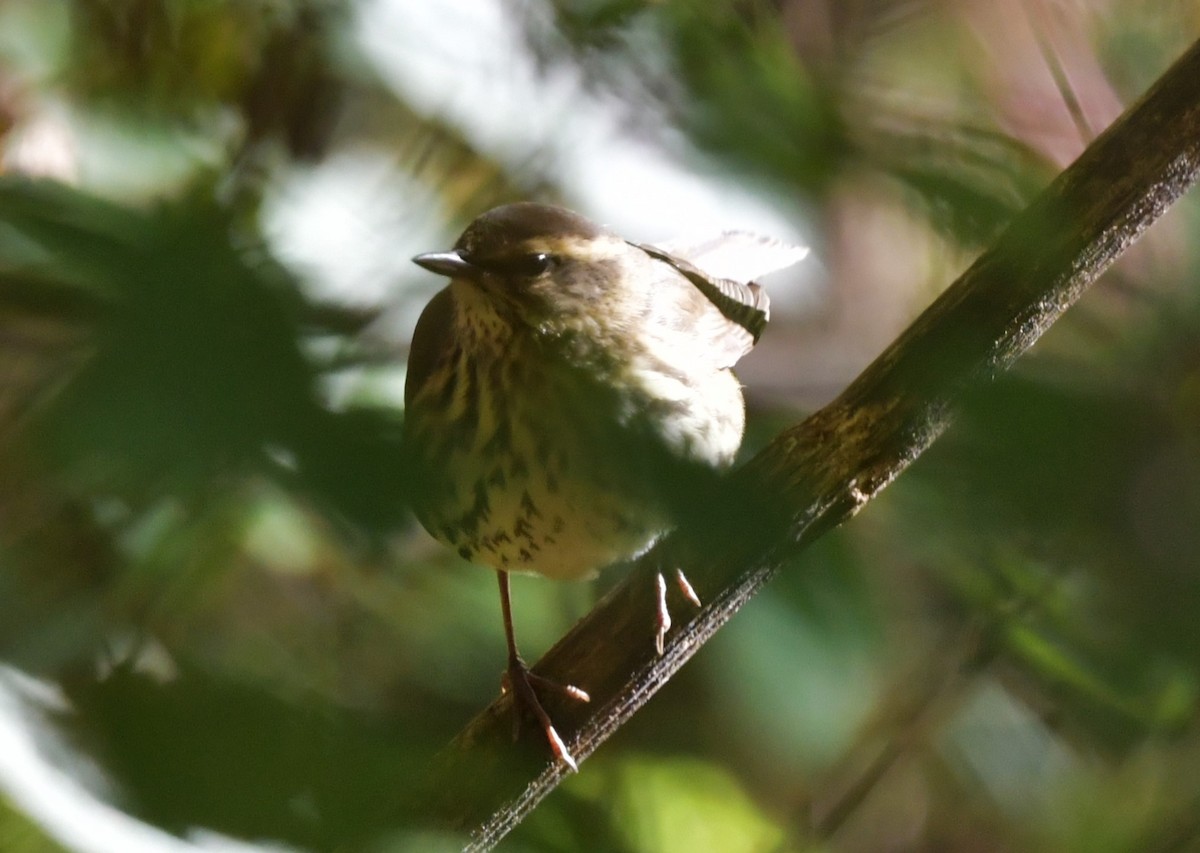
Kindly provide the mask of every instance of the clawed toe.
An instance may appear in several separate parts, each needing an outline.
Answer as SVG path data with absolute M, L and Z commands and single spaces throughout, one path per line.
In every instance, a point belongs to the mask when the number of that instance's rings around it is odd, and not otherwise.
M 680 568 L 675 569 L 676 582 L 685 598 L 697 608 L 702 607 L 702 602 L 686 576 Z
M 564 763 L 573 771 L 577 771 L 577 764 L 559 735 L 537 696 L 537 689 L 557 691 L 576 701 L 589 702 L 590 698 L 586 692 L 577 687 L 552 681 L 531 672 L 521 658 L 517 650 L 513 628 L 509 582 L 507 572 L 497 572 L 508 654 L 508 666 L 501 679 L 503 693 L 513 695 L 513 732 L 514 740 L 518 737 L 520 729 L 520 716 L 523 708 L 531 712 L 537 720 L 545 735 L 556 758 Z
M 656 576 L 656 596 L 657 602 L 655 628 L 655 645 L 658 655 L 663 655 L 665 648 L 665 637 L 672 624 L 667 601 L 667 585 L 663 575 L 660 571 Z M 701 601 L 682 570 L 677 568 L 675 572 L 675 580 L 684 597 L 697 608 L 702 606 Z
M 587 702 L 591 699 L 586 692 L 576 686 L 553 681 L 530 671 L 519 657 L 509 661 L 508 668 L 502 677 L 502 689 L 505 694 L 511 693 L 513 697 L 514 727 L 514 740 L 518 734 L 520 726 L 520 714 L 523 707 L 533 714 L 543 731 L 554 755 L 572 770 L 577 771 L 577 764 L 553 724 L 537 695 L 539 689 L 560 693 L 575 701 Z
M 665 647 L 665 636 L 672 624 L 666 597 L 666 582 L 661 572 L 656 575 L 656 620 L 655 645 L 658 656 L 663 656 Z

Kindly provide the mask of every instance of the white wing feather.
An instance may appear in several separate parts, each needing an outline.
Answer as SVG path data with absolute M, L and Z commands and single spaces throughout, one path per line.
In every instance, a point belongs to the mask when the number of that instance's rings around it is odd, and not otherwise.
M 809 252 L 809 248 L 742 231 L 728 231 L 717 235 L 711 235 L 701 238 L 680 238 L 654 243 L 655 247 L 685 260 L 710 276 L 746 283 L 772 272 L 788 267 L 802 260 Z

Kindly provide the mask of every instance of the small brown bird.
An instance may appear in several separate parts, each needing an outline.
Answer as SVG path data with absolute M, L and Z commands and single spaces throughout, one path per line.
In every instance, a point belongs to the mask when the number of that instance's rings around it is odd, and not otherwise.
M 414 332 L 406 385 L 405 443 L 415 485 L 414 511 L 426 530 L 468 560 L 494 568 L 498 574 L 508 654 L 504 688 L 537 717 L 556 756 L 575 769 L 575 763 L 538 699 L 535 688 L 556 689 L 587 702 L 584 690 L 543 680 L 529 671 L 516 651 L 507 572 L 536 572 L 552 578 L 585 578 L 614 562 L 638 556 L 696 505 L 716 495 L 715 482 L 739 449 L 745 423 L 741 387 L 730 369 L 756 342 L 768 318 L 768 297 L 750 278 L 797 262 L 807 250 L 736 232 L 697 244 L 660 247 L 630 243 L 567 209 L 519 202 L 493 209 L 473 221 L 450 252 L 417 255 L 414 262 L 451 280 L 425 307 Z M 670 624 L 661 575 L 656 640 L 659 652 Z M 700 271 L 704 266 L 730 266 L 749 270 L 736 281 Z M 682 573 L 677 574 L 683 592 L 700 605 Z

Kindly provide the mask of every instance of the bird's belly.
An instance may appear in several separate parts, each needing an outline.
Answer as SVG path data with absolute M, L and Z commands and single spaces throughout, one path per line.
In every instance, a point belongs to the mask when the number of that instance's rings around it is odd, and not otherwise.
M 544 478 L 531 478 L 523 483 L 517 480 L 511 488 L 493 490 L 489 496 L 493 511 L 490 523 L 482 526 L 480 533 L 465 544 L 472 552 L 470 559 L 497 569 L 534 572 L 557 579 L 588 578 L 605 566 L 637 555 L 649 547 L 665 526 L 648 507 L 634 506 L 628 495 L 608 490 L 607 485 L 573 480 L 550 487 Z
M 716 384 L 720 393 L 690 400 L 682 387 L 670 397 L 657 387 L 650 403 L 631 401 L 623 415 L 617 405 L 599 406 L 604 397 L 591 389 L 534 371 L 525 372 L 523 399 L 537 405 L 514 405 L 514 394 L 503 395 L 484 381 L 475 385 L 481 395 L 472 429 L 460 431 L 425 428 L 418 410 L 413 412 L 414 435 L 433 463 L 425 469 L 432 497 L 418 504 L 416 513 L 428 531 L 468 560 L 501 570 L 535 572 L 557 579 L 585 578 L 611 563 L 632 558 L 647 549 L 671 524 L 663 499 L 665 471 L 648 463 L 662 456 L 691 460 L 713 468 L 725 467 L 741 439 L 742 416 L 740 388 L 727 372 Z M 636 419 L 654 415 L 652 431 L 630 426 Z
M 462 558 L 500 570 L 533 572 L 560 579 L 587 578 L 608 564 L 633 557 L 645 550 L 666 527 L 664 516 L 623 483 L 620 471 L 612 470 L 609 477 L 595 471 L 572 473 L 572 462 L 580 469 L 595 467 L 572 455 L 575 448 L 559 447 L 546 435 L 535 444 L 543 451 L 543 462 L 530 467 L 529 456 L 519 451 L 498 462 L 455 499 L 429 509 L 422 520 L 429 531 L 438 539 L 455 548 Z M 452 467 L 470 466 L 469 457 L 452 461 Z M 515 435 L 517 445 L 524 443 Z

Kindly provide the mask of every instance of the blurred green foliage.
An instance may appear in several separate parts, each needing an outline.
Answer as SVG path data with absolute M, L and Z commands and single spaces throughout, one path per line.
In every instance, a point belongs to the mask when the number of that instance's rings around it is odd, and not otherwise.
M 81 781 L 95 761 L 113 806 L 181 837 L 197 829 L 311 849 L 454 850 L 406 809 L 431 757 L 495 691 L 503 643 L 492 578 L 427 542 L 407 521 L 397 438 L 403 414 L 387 395 L 404 343 L 379 344 L 378 327 L 427 298 L 417 271 L 387 281 L 388 305 L 334 298 L 270 237 L 270 204 L 295 177 L 363 150 L 383 151 L 407 216 L 368 236 L 393 254 L 406 233 L 433 234 L 515 195 L 572 196 L 543 156 L 505 157 L 384 80 L 358 30 L 373 3 L 164 0 L 10 0 L 0 5 L 0 355 L 0 661 L 60 685 L 71 708 L 21 717 Z M 977 390 L 950 433 L 856 520 L 802 556 L 504 844 L 510 850 L 1190 850 L 1200 836 L 1197 705 L 1200 688 L 1200 308 L 1195 295 L 1200 222 L 1186 201 L 1067 317 L 1016 372 Z M 1008 18 L 935 3 L 504 2 L 541 68 L 578 67 L 588 89 L 608 93 L 633 132 L 660 143 L 676 129 L 722 173 L 809 213 L 828 280 L 819 316 L 780 316 L 768 339 L 797 347 L 767 354 L 772 393 L 754 391 L 748 453 L 850 378 L 871 357 L 1062 164 L 1200 32 L 1200 12 L 1185 3 L 1024 4 Z M 527 653 L 533 658 L 584 613 L 599 589 L 517 578 L 514 604 Z M 0 849 L 53 850 L 51 819 L 22 813 L 9 775 L 0 778 Z M 363 213 L 355 207 L 330 216 L 329 232 Z

